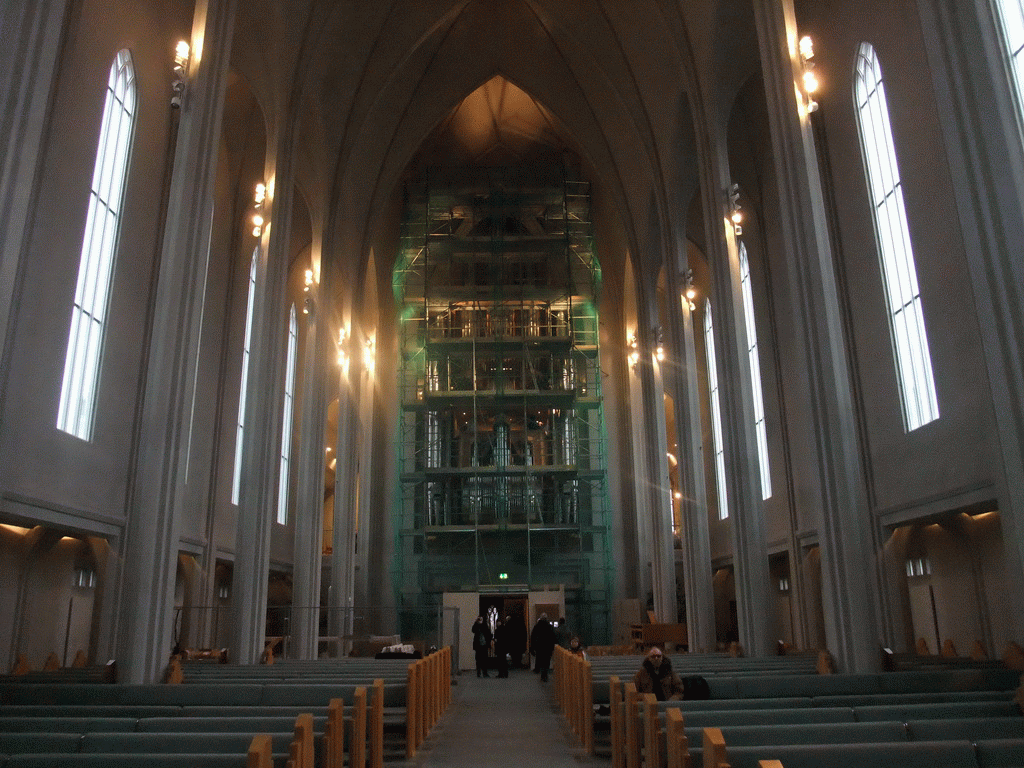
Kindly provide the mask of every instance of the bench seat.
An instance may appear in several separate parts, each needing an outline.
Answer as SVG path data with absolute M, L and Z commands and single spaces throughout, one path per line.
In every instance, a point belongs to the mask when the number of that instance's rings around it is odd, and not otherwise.
M 47 753 L 18 755 L 10 756 L 2 768 L 247 768 L 247 755 L 244 751 L 238 754 L 194 753 L 141 754 L 121 753 Z
M 137 718 L 129 717 L 56 717 L 46 716 L 30 717 L 20 716 L 10 717 L 6 716 L 0 717 L 0 731 L 7 733 L 65 733 L 80 734 L 93 731 L 112 731 L 128 732 L 136 730 Z
M 717 727 L 755 725 L 763 725 L 767 726 L 790 724 L 805 725 L 829 723 L 857 723 L 857 718 L 852 708 L 808 708 L 799 708 L 699 711 L 683 711 L 685 726 L 690 727 Z M 658 707 L 661 714 L 675 706 L 678 702 L 659 702 Z
M 991 739 L 1024 739 L 1024 717 L 999 717 L 995 718 L 968 718 L 948 720 L 910 720 L 906 723 L 911 740 L 929 741 L 948 739 L 965 739 L 973 742 Z M 1021 752 L 1019 761 L 1024 763 L 1024 752 Z
M 729 746 L 726 739 L 727 760 L 732 768 L 759 768 L 759 760 L 779 760 L 785 768 L 905 768 L 979 768 L 973 743 L 966 741 L 947 741 L 761 746 Z
M 1014 739 L 983 739 L 976 742 L 976 746 L 979 768 L 1024 768 L 1024 739 L 1016 738 Z

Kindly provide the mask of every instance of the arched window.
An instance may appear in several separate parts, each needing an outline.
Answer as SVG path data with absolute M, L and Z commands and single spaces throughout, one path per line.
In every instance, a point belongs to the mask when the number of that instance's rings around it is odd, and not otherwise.
M 864 42 L 858 52 L 855 83 L 855 103 L 870 197 L 872 203 L 879 253 L 891 328 L 906 430 L 911 431 L 938 418 L 939 412 L 919 290 L 880 64 L 872 46 Z
M 277 522 L 282 525 L 288 522 L 289 473 L 294 405 L 294 393 L 297 352 L 297 326 L 295 305 L 293 304 L 290 310 L 283 413 L 278 498 Z
M 728 518 L 728 509 L 724 457 L 724 446 L 717 374 L 712 314 L 710 300 L 705 300 L 704 333 L 709 393 L 712 422 L 712 435 L 719 508 L 719 519 L 723 520 Z
M 110 70 L 89 200 L 57 418 L 57 428 L 85 440 L 92 439 L 101 356 L 115 258 L 119 239 L 120 219 L 135 122 L 136 96 L 132 58 L 128 49 L 117 53 Z
M 745 246 L 741 241 L 739 248 L 741 280 L 750 372 L 753 398 L 754 424 L 757 442 L 762 492 L 762 499 L 769 499 L 772 494 L 761 377 L 760 370 L 749 261 Z
M 244 433 L 244 425 L 252 330 L 253 315 L 256 281 L 256 270 L 259 247 L 257 246 L 254 250 L 251 260 L 249 275 L 247 308 L 242 362 L 241 369 L 241 380 L 237 421 L 236 440 L 232 492 L 232 504 L 239 504 L 242 462 L 242 449 Z

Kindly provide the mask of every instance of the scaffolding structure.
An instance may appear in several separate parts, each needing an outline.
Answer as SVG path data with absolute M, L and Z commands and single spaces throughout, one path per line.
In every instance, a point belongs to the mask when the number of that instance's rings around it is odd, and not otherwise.
M 559 585 L 565 589 L 567 620 L 591 642 L 608 642 L 612 580 L 609 507 L 596 300 L 601 273 L 593 247 L 588 183 L 567 180 L 565 172 L 525 175 L 521 169 L 489 169 L 444 177 L 438 170 L 407 186 L 401 245 L 393 284 L 401 312 L 400 413 L 398 443 L 399 481 L 394 524 L 396 534 L 394 573 L 398 605 L 417 610 L 439 606 L 444 591 L 521 592 Z

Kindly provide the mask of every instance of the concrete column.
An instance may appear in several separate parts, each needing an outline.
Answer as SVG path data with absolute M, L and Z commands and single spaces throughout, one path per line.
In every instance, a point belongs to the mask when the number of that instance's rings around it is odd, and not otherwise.
M 664 390 L 660 363 L 653 356 L 658 342 L 657 311 L 646 288 L 641 286 L 639 290 L 637 338 L 639 355 L 634 371 L 638 379 L 640 398 L 640 423 L 635 424 L 635 431 L 639 436 L 639 455 L 644 472 L 637 477 L 638 495 L 643 499 L 648 518 L 649 548 L 651 559 L 651 585 L 657 621 L 672 623 L 677 621 L 674 551 L 672 537 L 672 508 L 667 456 L 667 431 L 664 408 Z
M 357 522 L 355 470 L 356 466 L 355 453 L 358 442 L 355 432 L 358 422 L 354 409 L 355 398 L 347 367 L 340 369 L 338 393 L 339 397 L 337 437 L 335 448 L 337 460 L 335 475 L 334 517 L 330 599 L 332 634 L 343 636 L 352 634 L 355 585 Z M 346 339 L 345 351 L 350 361 L 352 355 L 351 340 Z
M 711 299 L 725 469 L 726 509 L 731 527 L 738 624 L 740 643 L 747 655 L 762 656 L 772 652 L 769 617 L 771 609 L 767 587 L 769 579 L 768 557 L 763 530 L 763 509 L 753 412 L 753 394 L 747 352 L 746 331 L 736 237 L 728 215 L 729 189 L 731 185 L 724 128 L 714 116 L 708 118 L 702 154 L 701 182 L 707 252 L 712 276 Z
M 42 162 L 42 149 L 45 143 L 54 82 L 59 68 L 59 59 L 68 4 L 67 0 L 11 0 L 0 17 L 0 39 L 5 43 L 0 48 L 0 410 L 5 397 L 10 339 L 18 292 L 18 278 L 28 235 L 29 219 L 36 200 L 38 171 Z
M 697 366 L 694 338 L 693 317 L 684 295 L 686 286 L 676 262 L 666 265 L 667 301 L 666 343 L 671 351 L 669 359 L 674 367 L 674 376 L 665 376 L 667 389 L 671 392 L 674 401 L 679 478 L 682 495 L 681 512 L 684 587 L 688 643 L 691 651 L 711 651 L 715 648 L 716 632 L 708 515 L 702 447 L 699 397 L 696 372 Z M 686 261 L 683 253 L 681 270 L 686 271 Z M 681 247 L 685 247 L 685 238 L 680 236 Z
M 1024 637 L 1024 353 L 1024 261 L 1019 257 L 1024 248 L 1024 149 L 1020 140 L 1018 95 L 1013 93 L 1010 74 L 1002 64 L 1006 55 L 988 1 L 949 5 L 935 0 L 919 2 L 924 40 L 932 65 L 932 77 L 951 175 L 957 180 L 954 190 L 982 341 L 998 439 L 995 462 L 998 467 L 998 505 L 1001 515 L 1007 584 L 1005 598 L 1011 610 L 1010 636 Z
M 878 575 L 859 453 L 849 367 L 820 180 L 809 119 L 795 87 L 800 69 L 796 44 L 799 37 L 791 0 L 754 0 L 754 7 L 779 195 L 779 225 L 783 246 L 790 257 L 786 260 L 803 355 L 807 362 L 809 410 L 817 457 L 823 599 L 828 648 L 843 672 L 868 672 L 880 665 L 878 622 L 875 606 L 879 603 Z
M 307 301 L 308 323 L 303 358 L 304 370 L 297 485 L 294 525 L 295 534 L 293 568 L 293 605 L 311 608 L 293 613 L 292 628 L 293 637 L 292 652 L 297 659 L 315 659 L 317 654 L 323 537 L 325 451 L 328 377 L 333 361 L 327 353 L 332 345 L 331 333 L 326 320 L 328 314 L 321 305 L 323 285 L 313 285 Z
M 193 58 L 181 112 L 156 289 L 155 306 L 146 375 L 135 472 L 129 492 L 128 515 L 122 557 L 124 563 L 117 658 L 123 681 L 133 683 L 155 682 L 161 675 L 169 657 L 180 522 L 184 505 L 195 367 L 198 353 L 212 220 L 213 193 L 225 87 L 234 27 L 235 0 L 197 0 L 193 28 Z
M 277 133 L 273 133 L 266 165 L 267 194 L 263 206 L 265 223 L 256 260 L 255 290 L 245 410 L 241 477 L 232 592 L 232 648 L 239 663 L 256 663 L 263 649 L 268 584 L 270 533 L 276 517 L 281 432 L 283 419 L 284 369 L 288 330 L 287 296 L 290 231 L 294 194 L 292 134 L 288 127 L 277 126 Z M 293 616 L 289 628 L 300 617 Z

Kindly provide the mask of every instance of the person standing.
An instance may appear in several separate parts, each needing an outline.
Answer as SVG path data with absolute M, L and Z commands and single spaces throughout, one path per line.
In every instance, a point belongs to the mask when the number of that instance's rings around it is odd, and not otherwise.
M 556 640 L 555 632 L 547 618 L 547 613 L 542 613 L 530 634 L 530 652 L 536 657 L 535 664 L 535 672 L 540 672 L 542 682 L 547 682 L 549 667 Z
M 491 645 L 493 639 L 491 631 L 483 616 L 478 616 L 472 627 L 473 641 L 473 648 L 475 653 L 476 669 L 477 677 L 489 677 L 487 669 L 489 653 Z

